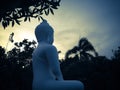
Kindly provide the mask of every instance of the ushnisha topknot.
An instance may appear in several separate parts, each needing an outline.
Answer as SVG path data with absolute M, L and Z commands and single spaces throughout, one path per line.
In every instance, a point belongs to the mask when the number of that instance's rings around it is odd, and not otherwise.
M 47 39 L 49 35 L 51 35 L 54 31 L 52 27 L 47 23 L 47 20 L 43 19 L 42 23 L 39 24 L 35 29 L 35 35 L 36 37 L 38 42 L 42 41 Z

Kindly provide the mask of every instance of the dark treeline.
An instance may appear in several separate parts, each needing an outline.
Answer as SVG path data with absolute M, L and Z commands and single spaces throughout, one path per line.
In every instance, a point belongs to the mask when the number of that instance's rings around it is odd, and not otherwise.
M 119 84 L 118 82 L 120 79 L 120 48 L 119 46 L 117 50 L 113 50 L 113 55 L 110 60 L 105 56 L 100 56 L 96 51 L 90 42 L 85 38 L 81 38 L 79 41 L 77 46 L 75 46 L 71 49 L 66 52 L 65 59 L 60 60 L 60 64 L 64 79 L 67 80 L 79 80 L 83 82 L 85 86 L 85 90 L 119 90 L 118 88 Z M 7 52 L 6 51 L 1 45 L 0 48 L 0 90 L 31 90 L 32 88 L 32 63 L 31 65 L 32 59 L 32 53 L 33 51 L 36 47 L 36 42 L 34 41 L 30 41 L 26 39 L 22 40 L 24 41 L 14 43 L 15 47 L 11 50 Z

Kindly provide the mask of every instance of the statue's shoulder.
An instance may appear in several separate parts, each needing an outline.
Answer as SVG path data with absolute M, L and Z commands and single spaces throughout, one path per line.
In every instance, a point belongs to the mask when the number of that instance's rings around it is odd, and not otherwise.
M 57 50 L 55 46 L 53 45 L 47 45 L 46 48 L 47 51 L 56 51 Z

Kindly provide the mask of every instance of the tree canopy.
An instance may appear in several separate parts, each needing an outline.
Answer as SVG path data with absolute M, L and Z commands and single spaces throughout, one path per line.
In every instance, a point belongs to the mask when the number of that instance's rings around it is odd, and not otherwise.
M 72 49 L 67 51 L 65 57 L 65 59 L 69 58 L 70 54 L 71 56 L 73 53 L 75 58 L 76 56 L 80 59 L 79 60 L 83 59 L 81 60 L 90 60 L 94 57 L 98 56 L 98 54 L 95 49 L 93 45 L 89 42 L 87 38 L 84 37 L 80 39 L 77 46 L 74 46 Z M 92 54 L 93 52 L 93 56 Z
M 62 0 L 3 0 L 0 4 L 0 22 L 1 22 L 3 27 L 5 28 L 10 25 L 11 22 L 12 28 L 16 22 L 19 26 L 21 21 L 21 20 L 19 19 L 24 18 L 24 21 L 30 21 L 32 17 L 33 18 L 37 18 L 39 21 L 42 17 L 40 16 L 44 14 L 47 15 L 49 15 L 50 11 L 54 16 L 54 9 L 58 9 L 58 6 L 60 6 L 60 1 Z

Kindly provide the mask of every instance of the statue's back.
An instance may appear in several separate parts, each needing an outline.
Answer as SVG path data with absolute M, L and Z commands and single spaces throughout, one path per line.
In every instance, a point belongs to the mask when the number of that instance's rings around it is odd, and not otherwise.
M 49 69 L 49 65 L 45 56 L 45 52 L 46 46 L 41 47 L 43 46 L 39 46 L 34 50 L 32 58 L 34 60 L 32 61 L 33 67 L 33 87 L 39 87 L 43 86 L 43 83 L 49 80 L 55 80 L 52 73 L 50 67 Z
M 32 61 L 33 65 L 33 90 L 83 90 L 82 87 L 83 89 L 83 84 L 81 82 L 73 80 L 67 80 L 59 81 L 55 80 L 55 78 L 52 72 L 50 66 L 49 68 L 49 64 L 47 60 L 46 55 L 47 47 L 50 47 L 45 45 L 43 46 L 39 46 L 34 50 L 33 55 L 33 63 Z

